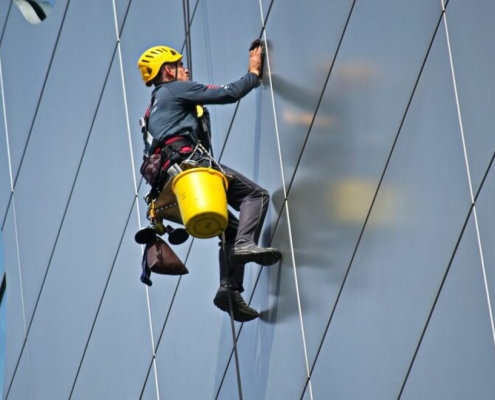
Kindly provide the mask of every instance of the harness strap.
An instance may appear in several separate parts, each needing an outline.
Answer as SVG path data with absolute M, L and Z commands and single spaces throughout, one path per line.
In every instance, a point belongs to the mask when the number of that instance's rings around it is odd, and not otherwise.
M 147 129 L 146 122 L 144 118 L 140 118 L 139 122 L 141 127 L 144 142 L 146 142 L 150 149 L 152 147 L 154 138 L 153 137 L 149 132 Z
M 156 149 L 154 150 L 154 154 L 162 153 L 167 158 L 169 158 L 175 154 L 179 152 L 187 152 L 192 149 L 191 143 L 188 139 L 178 136 L 167 139 L 162 146 L 158 145 Z
M 158 146 L 154 152 L 156 154 L 161 153 L 162 162 L 163 162 L 162 166 L 163 170 L 167 170 L 170 166 L 174 164 L 179 163 L 184 159 L 184 154 L 191 152 L 193 148 L 189 140 L 180 136 L 176 136 L 166 140 L 163 147 Z

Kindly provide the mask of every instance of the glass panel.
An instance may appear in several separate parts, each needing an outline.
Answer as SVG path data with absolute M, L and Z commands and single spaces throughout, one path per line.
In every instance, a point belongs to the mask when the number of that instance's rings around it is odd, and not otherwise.
M 0 31 L 3 31 L 5 25 L 7 20 L 7 17 L 10 11 L 10 9 L 15 7 L 12 0 L 0 0 Z
M 312 6 L 298 0 L 285 0 L 283 1 L 274 1 L 266 26 L 269 47 L 268 58 L 271 74 L 264 79 L 268 89 L 272 86 L 274 91 L 277 123 L 285 178 L 287 182 L 291 180 L 304 143 L 330 68 L 350 11 L 354 2 L 350 0 L 326 1 L 312 1 Z M 325 112 L 333 112 L 334 105 L 326 103 Z M 264 103 L 264 107 L 271 108 L 271 100 Z
M 110 75 L 115 47 L 113 4 L 106 2 L 72 2 L 65 19 L 64 34 L 60 38 L 44 91 L 22 167 L 19 173 L 15 191 L 18 200 L 16 217 L 19 231 L 19 247 L 22 255 L 23 276 L 30 277 L 24 288 L 26 315 L 30 319 L 64 219 L 70 197 L 74 208 L 68 214 L 77 220 L 68 232 L 90 238 L 95 238 L 101 230 L 96 229 L 118 217 L 116 213 L 104 212 L 100 202 L 109 202 L 125 208 L 124 202 L 112 202 L 112 195 L 102 196 L 108 189 L 122 180 L 125 185 L 116 190 L 123 198 L 132 188 L 132 180 L 124 173 L 130 164 L 128 158 L 128 144 L 122 86 L 118 63 Z M 100 115 L 95 125 L 95 118 L 100 102 L 110 102 L 112 106 L 107 115 Z M 76 196 L 73 191 L 75 178 L 82 181 Z M 102 97 L 102 93 L 105 88 L 113 87 L 113 92 Z M 84 166 L 80 165 L 86 145 L 92 150 L 84 155 Z M 127 211 L 131 206 L 132 198 L 130 193 Z M 94 229 L 97 235 L 88 234 L 89 229 Z M 80 213 L 88 214 L 89 218 L 81 218 Z M 87 178 L 82 172 L 95 175 Z M 93 155 L 96 160 L 88 160 Z
M 486 50 L 492 47 L 491 39 L 495 34 L 495 25 L 492 18 L 495 14 L 495 3 L 491 0 L 477 0 L 475 6 L 471 3 L 463 1 L 453 1 L 449 3 L 446 13 L 460 106 L 463 125 L 473 187 L 475 194 L 479 188 L 486 169 L 492 160 L 495 143 L 495 135 L 493 135 L 493 127 L 495 123 L 495 115 L 492 110 L 495 103 L 495 82 L 492 78 L 495 67 L 495 52 Z
M 114 0 L 114 2 L 116 9 L 116 14 L 119 31 L 120 32 L 127 17 L 130 3 L 131 0 Z
M 34 25 L 27 22 L 18 8 L 12 3 L 11 11 L 2 34 L 1 50 L 3 79 L 7 125 L 9 130 L 9 142 L 14 178 L 17 174 L 18 170 L 39 104 L 40 96 L 44 91 L 48 71 L 53 63 L 60 63 L 53 57 L 64 14 L 67 0 L 63 0 L 58 2 L 47 22 L 40 25 Z M 62 114 L 60 95 L 56 100 L 50 99 L 50 107 L 55 113 L 58 109 Z M 72 85 L 76 80 L 68 72 L 71 68 L 63 69 L 62 75 L 70 76 Z M 71 46 L 71 55 L 67 60 L 77 59 L 77 52 Z M 85 31 L 81 29 L 77 31 L 79 36 Z M 55 72 L 57 82 L 61 83 L 58 79 L 60 75 Z M 2 4 L 0 9 L 4 9 Z M 24 95 L 29 92 L 29 96 Z M 1 124 L 4 124 L 3 118 Z
M 139 397 L 140 400 L 158 400 L 156 381 L 155 368 L 152 367 L 146 381 L 144 383 L 145 387 L 143 388 L 143 392 L 142 396 Z M 165 391 L 163 399 L 167 396 Z
M 239 394 L 239 384 L 236 369 L 234 357 L 233 355 L 229 364 L 224 378 L 223 379 L 223 383 L 217 396 L 214 395 L 211 397 L 217 400 L 230 400 L 240 398 L 247 400 L 255 400 L 265 398 L 263 397 L 258 397 L 256 388 L 250 386 L 244 382 L 242 382 L 242 376 L 241 374 L 242 393 L 242 398 Z
M 490 294 L 492 310 L 495 310 L 495 268 L 491 267 L 495 264 L 495 246 L 491 245 L 495 242 L 495 224 L 492 222 L 495 221 L 495 209 L 492 204 L 495 204 L 495 169 L 493 165 L 489 170 L 476 203 L 476 207 L 478 219 L 478 223 L 480 234 L 481 249 L 482 249 L 486 275 L 487 281 L 487 288 Z
M 24 307 L 22 295 L 22 287 L 20 273 L 19 260 L 17 252 L 16 229 L 14 222 L 14 215 L 13 211 L 15 202 L 15 197 L 8 212 L 3 232 L 3 236 L 5 263 L 8 290 L 6 290 L 4 301 L 7 306 L 7 331 L 6 336 L 7 340 L 5 360 L 5 386 L 10 385 L 14 371 L 20 357 L 26 335 L 26 324 L 24 316 Z
M 442 289 L 407 381 L 401 399 L 408 400 L 421 399 L 492 399 L 495 394 L 495 355 L 493 351 L 494 339 L 491 328 L 490 317 L 483 277 L 482 268 L 474 219 L 472 214 L 461 240 L 450 269 Z
M 135 283 L 132 290 L 138 290 L 144 296 L 142 287 L 139 283 L 140 249 L 138 245 L 132 245 L 127 237 L 122 241 L 134 202 L 134 192 L 128 142 L 125 127 L 125 112 L 120 75 L 119 65 L 116 61 L 111 67 L 106 85 L 85 151 L 84 156 L 52 257 L 30 330 L 29 339 L 32 343 L 30 361 L 37 374 L 33 375 L 33 386 L 36 393 L 43 398 L 68 398 L 83 353 L 90 333 L 94 329 L 96 348 L 101 344 L 101 324 L 93 325 L 97 310 L 107 314 L 109 306 L 120 300 L 117 294 L 111 296 L 113 301 L 100 303 L 104 293 L 114 292 L 113 279 L 119 279 L 122 266 L 115 262 L 117 253 L 124 245 L 127 256 L 126 267 L 131 269 L 126 276 Z M 147 316 L 143 296 L 135 303 L 141 306 L 142 313 L 131 318 L 141 322 L 128 334 L 136 334 L 137 330 L 143 328 L 142 318 Z M 26 286 L 32 296 L 40 292 L 39 283 L 29 276 L 31 280 Z M 94 361 L 91 345 L 87 350 L 90 366 Z M 43 367 L 49 357 L 53 361 L 50 371 Z M 123 340 L 122 347 L 129 336 L 121 335 L 114 340 Z M 133 300 L 125 290 L 121 289 L 128 302 Z M 81 369 L 84 379 L 88 379 L 85 365 Z M 112 324 L 110 316 L 104 323 Z M 94 391 L 100 387 L 95 381 Z M 151 351 L 152 345 L 143 345 Z M 150 339 L 149 334 L 141 340 Z M 119 329 L 128 329 L 119 324 Z M 145 320 L 145 330 L 149 326 Z M 45 248 L 51 246 L 45 242 Z
M 116 259 L 112 274 L 99 310 L 98 316 L 83 360 L 71 398 L 75 400 L 100 399 L 139 399 L 149 367 L 153 358 L 153 351 L 147 307 L 145 287 L 138 282 L 137 274 L 141 259 L 138 246 L 134 242 L 134 229 L 127 229 L 118 255 Z M 133 212 L 131 219 L 136 220 L 136 216 Z M 119 382 L 119 384 L 109 384 L 109 382 Z
M 8 390 L 8 395 L 7 399 L 23 399 L 27 400 L 36 398 L 33 394 L 32 390 L 30 369 L 28 349 L 27 346 L 21 357 L 17 366 L 17 369 L 15 377 L 11 385 L 10 386 L 10 381 L 5 380 L 4 397 Z M 16 362 L 17 365 L 17 359 Z
M 316 397 L 394 399 L 399 391 L 455 247 L 470 209 L 469 187 L 467 179 L 449 63 L 445 32 L 442 26 L 438 30 L 387 169 L 345 282 L 313 372 L 313 392 Z M 316 285 L 306 283 L 302 298 L 311 296 L 314 301 L 304 308 L 312 311 L 319 305 L 315 293 L 323 293 L 316 275 L 312 281 Z M 339 249 L 335 244 L 330 249 Z M 312 321 L 317 316 L 312 312 Z M 354 384 L 359 376 L 359 385 Z
M 2 229 L 2 225 L 5 215 L 9 200 L 10 200 L 12 186 L 10 172 L 10 160 L 8 148 L 8 139 L 5 127 L 5 122 L 3 96 L 2 97 L 3 84 L 0 88 L 0 230 Z M 0 78 L 0 84 L 3 82 L 3 74 Z M 1 64 L 0 65 L 0 73 L 2 73 Z
M 405 2 L 380 0 L 372 2 L 356 2 L 342 44 L 303 153 L 289 193 L 293 231 L 296 262 L 299 268 L 302 302 L 310 364 L 314 360 L 354 251 L 402 120 L 440 16 L 439 4 L 428 0 Z M 381 192 L 383 201 L 380 205 L 383 221 L 376 221 L 383 228 L 393 222 L 393 210 L 385 211 L 401 202 L 401 183 L 382 185 Z M 456 116 L 454 107 L 445 111 L 449 123 L 446 127 L 455 129 Z M 450 84 L 448 77 L 443 77 L 441 92 L 448 99 Z M 442 59 L 441 65 L 448 71 L 448 60 Z M 434 133 L 436 122 L 425 128 Z M 424 122 L 421 109 L 417 118 Z M 297 143 L 289 138 L 290 145 Z M 405 156 L 411 154 L 405 149 Z

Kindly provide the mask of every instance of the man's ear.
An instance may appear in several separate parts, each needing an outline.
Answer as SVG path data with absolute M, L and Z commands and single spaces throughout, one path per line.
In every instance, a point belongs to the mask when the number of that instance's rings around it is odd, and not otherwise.
M 175 77 L 175 70 L 171 68 L 171 65 L 164 65 L 163 69 L 165 73 L 165 76 L 167 79 L 171 79 Z

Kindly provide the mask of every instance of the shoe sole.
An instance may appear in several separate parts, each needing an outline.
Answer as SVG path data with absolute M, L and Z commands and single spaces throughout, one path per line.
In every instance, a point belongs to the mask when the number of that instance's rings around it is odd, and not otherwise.
M 253 311 L 245 310 L 241 310 L 237 308 L 234 302 L 234 297 L 232 294 L 233 319 L 238 322 L 247 322 L 255 319 L 259 317 L 259 313 L 255 310 L 251 309 Z M 221 310 L 228 313 L 230 315 L 229 297 L 228 292 L 224 292 L 226 293 L 217 294 L 213 301 L 215 305 Z
M 278 250 L 266 249 L 266 251 L 251 251 L 247 250 L 243 251 L 238 251 L 230 256 L 230 259 L 233 264 L 245 264 L 250 262 L 254 262 L 261 265 L 265 266 L 269 266 L 275 264 L 281 259 L 282 255 Z

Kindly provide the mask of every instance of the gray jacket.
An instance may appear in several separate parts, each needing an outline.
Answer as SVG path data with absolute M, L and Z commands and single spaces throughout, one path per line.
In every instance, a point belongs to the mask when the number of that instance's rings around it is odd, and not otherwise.
M 175 81 L 164 83 L 156 87 L 153 92 L 149 110 L 148 130 L 156 141 L 163 142 L 168 138 L 179 136 L 188 138 L 192 144 L 196 144 L 201 136 L 201 130 L 196 112 L 196 105 L 219 104 L 226 104 L 233 103 L 239 100 L 259 85 L 259 79 L 257 75 L 252 73 L 248 73 L 240 79 L 230 84 L 221 86 L 205 85 L 190 81 Z M 209 130 L 209 112 L 205 109 L 204 118 Z

